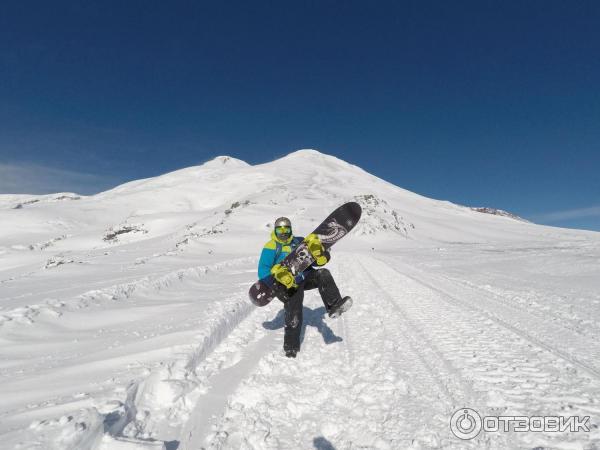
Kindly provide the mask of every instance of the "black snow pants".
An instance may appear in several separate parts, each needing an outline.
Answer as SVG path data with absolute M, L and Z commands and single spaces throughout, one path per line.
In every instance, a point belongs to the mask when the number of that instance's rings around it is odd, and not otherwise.
M 284 338 L 284 350 L 292 349 L 299 350 L 300 344 L 300 334 L 302 326 L 303 316 L 303 305 L 304 291 L 318 288 L 321 297 L 327 311 L 335 304 L 341 300 L 341 295 L 329 270 L 325 268 L 311 270 L 305 273 L 305 280 L 299 284 L 297 290 L 288 300 L 284 302 L 285 317 Z

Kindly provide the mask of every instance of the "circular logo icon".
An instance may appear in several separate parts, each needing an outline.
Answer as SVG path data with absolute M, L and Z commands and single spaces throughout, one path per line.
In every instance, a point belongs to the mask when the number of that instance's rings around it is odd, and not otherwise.
M 453 434 L 460 439 L 465 440 L 469 440 L 475 438 L 480 432 L 482 428 L 482 420 L 479 414 L 474 410 L 470 408 L 463 408 L 456 411 L 452 416 L 450 422 L 450 427 Z

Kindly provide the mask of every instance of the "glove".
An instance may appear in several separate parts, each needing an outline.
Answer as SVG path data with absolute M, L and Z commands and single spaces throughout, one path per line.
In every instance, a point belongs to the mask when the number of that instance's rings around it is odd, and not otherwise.
M 275 264 L 271 269 L 271 274 L 274 276 L 275 280 L 283 285 L 288 289 L 299 287 L 296 285 L 294 277 L 288 268 L 279 264 Z
M 307 236 L 304 241 L 307 245 L 309 251 L 315 260 L 316 264 L 320 266 L 325 264 L 330 260 L 317 234 L 312 233 Z

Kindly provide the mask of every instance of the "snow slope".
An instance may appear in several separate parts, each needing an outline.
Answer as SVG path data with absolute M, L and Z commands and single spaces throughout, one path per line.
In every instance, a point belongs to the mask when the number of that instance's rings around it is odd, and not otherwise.
M 253 166 L 227 156 L 151 179 L 133 181 L 90 197 L 68 193 L 40 196 L 0 195 L 0 449 L 84 449 L 315 448 L 320 449 L 397 448 L 597 448 L 600 444 L 600 342 L 600 234 L 541 226 L 417 195 L 393 185 L 339 159 L 311 150 L 301 150 L 269 163 Z M 343 292 L 356 298 L 353 309 L 336 321 L 328 318 L 317 294 L 306 293 L 302 350 L 295 361 L 282 357 L 283 319 L 279 302 L 257 309 L 247 301 L 247 290 L 256 277 L 257 258 L 275 217 L 289 215 L 298 234 L 309 233 L 332 209 L 351 199 L 363 204 L 363 218 L 352 235 L 336 245 L 329 266 Z M 461 407 L 471 407 L 483 415 L 544 415 L 589 416 L 590 432 L 483 432 L 472 441 L 458 440 L 449 429 L 450 416 Z

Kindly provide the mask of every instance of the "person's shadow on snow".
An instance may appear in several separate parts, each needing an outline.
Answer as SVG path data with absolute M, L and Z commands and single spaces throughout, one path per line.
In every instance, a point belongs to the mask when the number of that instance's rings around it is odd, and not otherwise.
M 330 344 L 344 340 L 335 334 L 331 328 L 327 325 L 323 319 L 326 313 L 326 310 L 324 306 L 313 309 L 303 306 L 303 323 L 302 325 L 300 341 L 303 342 L 306 328 L 309 325 L 315 327 L 322 336 L 325 344 Z M 285 313 L 282 308 L 272 320 L 263 322 L 263 328 L 270 330 L 276 330 L 284 327 L 284 319 Z
M 318 450 L 336 450 L 332 443 L 325 438 L 321 436 L 322 437 L 317 437 L 313 439 L 313 444 L 315 449 Z

